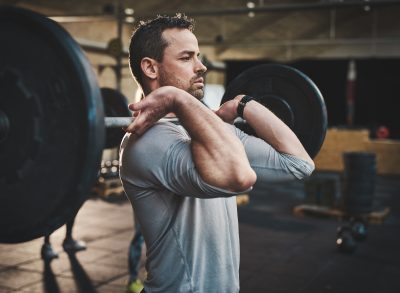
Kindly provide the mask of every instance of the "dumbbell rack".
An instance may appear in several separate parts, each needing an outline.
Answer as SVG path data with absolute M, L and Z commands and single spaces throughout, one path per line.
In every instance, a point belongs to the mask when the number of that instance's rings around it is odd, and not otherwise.
M 374 211 L 373 206 L 373 201 L 375 189 L 376 173 L 376 154 L 369 152 L 346 152 L 343 154 L 344 172 L 339 176 L 332 176 L 326 175 L 318 176 L 306 183 L 306 193 L 311 193 L 311 197 L 315 203 L 321 203 L 326 205 L 317 206 L 303 205 L 295 207 L 294 212 L 297 215 L 311 214 L 328 217 L 335 217 L 344 222 L 337 228 L 336 237 L 336 246 L 339 252 L 346 253 L 354 253 L 358 243 L 367 240 L 368 230 L 369 223 L 382 223 L 389 213 L 390 209 L 386 207 L 379 211 Z M 329 194 L 328 200 L 321 200 L 321 193 Z M 340 204 L 336 200 L 341 198 Z
M 297 216 L 306 216 L 306 215 L 319 217 L 330 218 L 335 218 L 339 220 L 347 219 L 352 217 L 352 215 L 347 213 L 344 211 L 336 208 L 332 208 L 324 206 L 309 204 L 301 204 L 293 208 L 293 214 Z M 386 207 L 381 210 L 371 212 L 365 215 L 364 216 L 367 222 L 373 224 L 382 224 L 390 212 L 390 207 Z
M 96 196 L 109 201 L 112 198 L 124 198 L 125 194 L 119 177 L 119 160 L 107 161 L 102 161 L 101 166 L 99 171 L 99 175 L 97 180 L 91 191 L 92 196 Z

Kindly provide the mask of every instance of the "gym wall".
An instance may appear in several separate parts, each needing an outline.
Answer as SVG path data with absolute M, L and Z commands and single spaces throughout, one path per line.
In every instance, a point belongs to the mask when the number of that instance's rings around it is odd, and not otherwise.
M 384 125 L 389 128 L 389 139 L 400 139 L 400 119 L 397 108 L 391 105 L 400 97 L 400 93 L 398 69 L 400 65 L 400 58 L 370 58 L 362 59 L 355 59 L 356 69 L 355 94 L 354 119 L 353 128 L 367 128 L 370 132 L 371 139 L 375 137 L 375 131 L 378 125 Z M 328 127 L 346 127 L 346 97 L 347 79 L 349 59 L 304 59 L 288 63 L 285 63 L 300 70 L 310 77 L 318 86 L 325 100 L 328 113 Z M 274 62 L 270 60 L 244 61 L 237 61 L 227 60 L 226 83 L 227 84 L 242 71 L 250 67 L 260 64 Z

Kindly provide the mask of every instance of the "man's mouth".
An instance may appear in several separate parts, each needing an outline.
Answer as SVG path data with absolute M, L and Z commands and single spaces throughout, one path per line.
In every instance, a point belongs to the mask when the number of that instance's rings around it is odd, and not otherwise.
M 195 80 L 194 80 L 193 84 L 202 84 L 200 85 L 204 86 L 204 79 L 203 78 L 199 78 Z

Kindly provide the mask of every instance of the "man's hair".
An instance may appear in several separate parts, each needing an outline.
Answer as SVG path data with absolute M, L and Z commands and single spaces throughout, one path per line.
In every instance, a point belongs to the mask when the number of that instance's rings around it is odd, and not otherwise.
M 193 32 L 194 28 L 194 20 L 182 14 L 177 13 L 175 16 L 158 16 L 154 19 L 146 21 L 141 21 L 133 33 L 130 41 L 129 52 L 129 63 L 131 71 L 136 80 L 141 86 L 143 89 L 143 84 L 141 66 L 141 60 L 146 57 L 152 58 L 159 62 L 162 62 L 164 50 L 168 45 L 167 41 L 162 38 L 162 34 L 164 30 L 172 28 L 187 29 Z

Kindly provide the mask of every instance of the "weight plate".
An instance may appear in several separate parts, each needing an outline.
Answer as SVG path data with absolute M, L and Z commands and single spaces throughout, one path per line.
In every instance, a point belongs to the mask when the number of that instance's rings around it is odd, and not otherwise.
M 120 38 L 114 38 L 108 42 L 107 49 L 108 53 L 113 57 L 116 58 L 120 57 L 123 51 L 123 49 L 122 42 Z
M 294 131 L 311 157 L 314 158 L 320 149 L 325 138 L 327 127 L 327 113 L 325 103 L 322 95 L 315 84 L 310 78 L 300 71 L 287 65 L 273 64 L 262 64 L 246 70 L 239 75 L 228 85 L 225 93 L 221 101 L 221 104 L 231 99 L 240 94 L 250 95 L 273 112 Z M 256 135 L 248 124 L 236 125 L 248 134 Z
M 110 88 L 102 87 L 101 91 L 105 114 L 105 116 L 110 117 L 131 117 L 132 115 L 128 107 L 127 99 L 122 93 L 117 90 Z M 123 137 L 125 133 L 121 128 L 107 128 L 106 133 L 105 148 L 114 148 L 119 146 Z
M 104 141 L 104 116 L 100 90 L 93 71 L 81 48 L 65 30 L 55 22 L 37 13 L 17 7 L 0 7 L 0 37 L 2 44 L 0 51 L 0 110 L 9 123 L 8 130 L 0 143 L 0 242 L 14 243 L 26 241 L 49 234 L 60 227 L 75 215 L 86 198 L 93 183 L 96 178 L 101 159 Z

